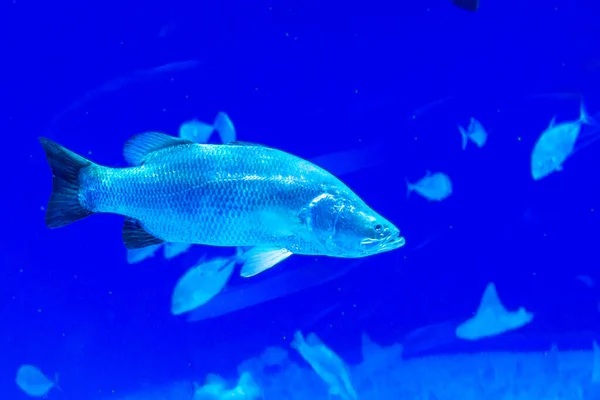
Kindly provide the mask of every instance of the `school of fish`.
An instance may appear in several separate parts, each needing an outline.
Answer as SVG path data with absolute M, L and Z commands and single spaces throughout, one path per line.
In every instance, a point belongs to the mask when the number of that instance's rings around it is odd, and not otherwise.
M 120 214 L 126 217 L 122 233 L 130 263 L 142 261 L 164 245 L 164 258 L 169 259 L 189 250 L 193 244 L 236 247 L 236 254 L 229 257 L 203 258 L 180 277 L 171 296 L 171 313 L 176 316 L 195 310 L 209 302 L 223 290 L 238 264 L 242 265 L 240 276 L 251 277 L 273 267 L 293 254 L 351 258 L 360 258 L 398 249 L 406 244 L 398 228 L 372 209 L 354 192 L 331 173 L 311 162 L 282 151 L 261 145 L 236 141 L 235 128 L 225 113 L 218 113 L 211 125 L 195 120 L 181 126 L 178 138 L 153 131 L 135 136 L 125 144 L 124 155 L 130 168 L 111 168 L 98 165 L 46 138 L 40 140 L 53 173 L 53 188 L 46 215 L 46 224 L 51 228 L 61 227 L 96 213 Z M 600 138 L 596 128 L 588 132 L 583 131 L 584 126 L 598 127 L 596 121 L 587 114 L 582 100 L 579 119 L 557 123 L 556 116 L 538 138 L 531 153 L 531 175 L 534 181 L 563 170 L 565 162 L 575 153 Z M 463 340 L 476 340 L 523 327 L 532 321 L 534 315 L 521 307 L 513 312 L 506 310 L 498 298 L 494 284 L 489 283 L 474 316 L 456 327 L 455 336 Z M 329 387 L 329 394 L 349 400 L 357 398 L 344 362 L 312 333 L 306 339 L 297 331 L 291 344 Z M 407 197 L 414 191 L 429 201 L 443 201 L 453 193 L 453 184 L 446 173 L 426 171 L 425 176 L 413 183 L 406 179 Z M 48 379 L 36 366 L 24 365 L 19 368 L 16 380 L 19 387 L 29 396 L 42 397 L 58 385 L 58 379 Z M 258 396 L 259 390 L 250 376 L 242 374 L 236 388 L 226 389 L 223 380 L 210 378 L 203 386 L 196 386 L 195 396 Z M 487 143 L 488 134 L 479 120 L 471 118 L 467 128 L 458 127 L 464 151 L 470 142 L 480 149 Z M 218 132 L 223 144 L 206 144 L 213 132 Z

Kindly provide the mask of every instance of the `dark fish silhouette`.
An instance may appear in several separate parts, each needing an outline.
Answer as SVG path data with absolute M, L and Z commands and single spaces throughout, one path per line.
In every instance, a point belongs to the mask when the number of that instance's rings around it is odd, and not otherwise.
M 453 3 L 457 6 L 463 9 L 474 12 L 477 11 L 480 5 L 480 1 L 478 0 L 453 0 Z

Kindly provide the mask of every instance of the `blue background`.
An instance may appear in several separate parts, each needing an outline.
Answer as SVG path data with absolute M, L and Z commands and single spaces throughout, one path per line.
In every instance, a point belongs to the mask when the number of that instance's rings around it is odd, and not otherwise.
M 444 0 L 408 3 L 287 1 L 220 2 L 90 2 L 5 0 L 0 8 L 2 170 L 0 270 L 0 392 L 18 396 L 13 373 L 22 362 L 38 365 L 47 373 L 60 372 L 64 398 L 84 398 L 179 379 L 199 379 L 209 371 L 234 377 L 237 363 L 271 345 L 287 346 L 294 330 L 315 331 L 350 363 L 359 361 L 360 332 L 366 330 L 375 341 L 384 344 L 401 341 L 414 329 L 430 325 L 430 336 L 416 340 L 415 349 L 448 350 L 447 324 L 468 317 L 475 310 L 486 283 L 494 281 L 507 308 L 525 307 L 536 315 L 533 323 L 505 342 L 486 342 L 478 346 L 542 350 L 557 341 L 574 348 L 587 348 L 600 327 L 597 286 L 590 288 L 574 277 L 582 274 L 598 280 L 600 229 L 599 145 L 584 149 L 566 163 L 564 172 L 535 183 L 529 175 L 529 157 L 533 144 L 555 114 L 559 120 L 576 119 L 581 94 L 591 114 L 600 112 L 600 8 L 588 1 L 494 2 L 484 0 L 478 13 L 469 13 Z M 168 263 L 157 257 L 141 264 L 127 265 L 120 235 L 122 217 L 105 215 L 92 217 L 63 229 L 51 231 L 44 226 L 43 211 L 51 190 L 51 175 L 36 137 L 45 135 L 103 165 L 123 166 L 122 145 L 132 135 L 149 129 L 175 134 L 181 123 L 194 117 L 209 122 L 219 110 L 230 115 L 240 139 L 269 145 L 309 158 L 330 152 L 384 143 L 375 167 L 345 176 L 343 180 L 373 207 L 400 227 L 408 242 L 404 249 L 370 258 L 344 276 L 323 285 L 212 320 L 190 323 L 169 313 L 171 289 L 179 276 L 207 250 L 199 247 Z M 404 177 L 416 182 L 428 170 L 445 172 L 454 180 L 454 194 L 442 203 L 430 203 L 414 194 L 407 201 Z M 457 123 L 466 126 L 471 115 L 479 119 L 490 134 L 486 147 L 461 149 Z M 295 256 L 281 267 L 300 268 L 308 259 Z M 318 262 L 343 265 L 349 261 L 322 259 Z M 176 62 L 182 63 L 162 70 L 155 67 Z

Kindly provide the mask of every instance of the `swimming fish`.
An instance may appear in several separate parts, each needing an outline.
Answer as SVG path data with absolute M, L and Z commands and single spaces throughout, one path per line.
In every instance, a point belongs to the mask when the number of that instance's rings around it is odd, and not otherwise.
M 52 388 L 57 387 L 58 376 L 56 376 L 54 381 L 48 378 L 36 367 L 32 365 L 21 365 L 17 371 L 16 382 L 20 389 L 28 395 L 34 397 L 45 397 Z
M 221 291 L 229 279 L 232 274 L 237 261 L 241 258 L 241 250 L 238 249 L 237 255 L 233 257 L 218 257 L 208 260 L 202 260 L 195 266 L 189 269 L 178 281 L 173 291 L 171 305 L 171 312 L 175 315 L 179 315 L 188 312 L 201 306 L 206 303 Z
M 168 242 L 252 248 L 244 253 L 243 277 L 250 277 L 270 268 L 293 254 L 320 255 L 343 258 L 360 258 L 402 247 L 405 243 L 399 229 L 373 210 L 357 195 L 336 177 L 308 161 L 277 149 L 241 142 L 219 145 L 193 143 L 187 140 L 155 132 L 136 135 L 125 144 L 124 155 L 131 168 L 111 168 L 98 165 L 46 138 L 39 138 L 53 173 L 53 186 L 45 217 L 48 228 L 60 228 L 95 213 L 112 213 L 126 216 L 122 235 L 126 248 L 138 248 Z
M 184 253 L 190 249 L 192 245 L 187 243 L 173 243 L 169 242 L 164 244 L 163 249 L 163 257 L 166 259 L 171 259 L 183 253 Z
M 138 263 L 154 256 L 156 252 L 162 245 L 154 245 L 152 246 L 148 246 L 143 248 L 127 250 L 126 257 L 128 264 L 133 264 Z
M 195 119 L 185 122 L 180 126 L 179 133 L 179 137 L 196 143 L 207 143 L 211 137 L 212 133 L 216 131 L 218 133 L 222 143 L 229 143 L 236 140 L 236 133 L 234 125 L 226 113 L 222 112 L 218 112 L 215 118 L 212 125 L 203 122 Z
M 466 131 L 462 126 L 458 126 L 459 131 L 461 135 L 462 141 L 462 149 L 465 150 L 469 140 L 470 140 L 474 143 L 480 148 L 484 146 L 487 140 L 487 133 L 480 122 L 472 117 L 471 117 L 469 125 Z
M 549 126 L 540 136 L 535 144 L 531 154 L 531 175 L 534 180 L 539 180 L 557 171 L 563 171 L 563 164 L 573 153 L 581 131 L 582 125 L 591 123 L 591 119 L 586 112 L 583 102 L 581 102 L 579 119 L 575 121 L 569 121 L 558 124 L 555 123 L 555 118 L 552 119 Z
M 440 201 L 448 197 L 452 194 L 452 184 L 449 177 L 446 174 L 438 172 L 433 174 L 428 170 L 425 177 L 413 184 L 406 179 L 407 189 L 407 198 L 413 190 L 429 200 L 436 201 Z
M 534 315 L 521 306 L 517 311 L 512 312 L 507 310 L 501 302 L 498 296 L 494 282 L 490 282 L 486 287 L 476 314 L 456 327 L 456 336 L 461 339 L 466 340 L 478 340 L 487 337 L 499 335 L 509 331 L 518 329 L 530 323 Z
M 463 9 L 474 12 L 478 10 L 480 5 L 480 0 L 453 0 L 453 3 L 457 6 Z
M 338 396 L 345 400 L 355 400 L 359 397 L 354 389 L 350 379 L 350 369 L 343 360 L 339 356 L 323 343 L 317 335 L 313 333 L 307 334 L 306 340 L 300 331 L 296 331 L 291 346 L 298 352 L 329 387 L 329 396 Z

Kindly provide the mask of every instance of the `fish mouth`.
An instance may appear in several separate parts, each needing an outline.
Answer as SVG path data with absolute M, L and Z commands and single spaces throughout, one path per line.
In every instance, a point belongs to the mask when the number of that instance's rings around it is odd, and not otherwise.
M 361 243 L 366 252 L 371 254 L 376 253 L 393 250 L 404 246 L 406 242 L 405 238 L 398 233 L 395 235 L 390 235 L 382 239 L 364 239 Z
M 402 247 L 405 245 L 406 241 L 404 237 L 400 235 L 399 231 L 397 235 L 398 236 L 390 236 L 386 238 L 382 244 L 382 247 L 387 250 L 389 249 L 390 250 Z

